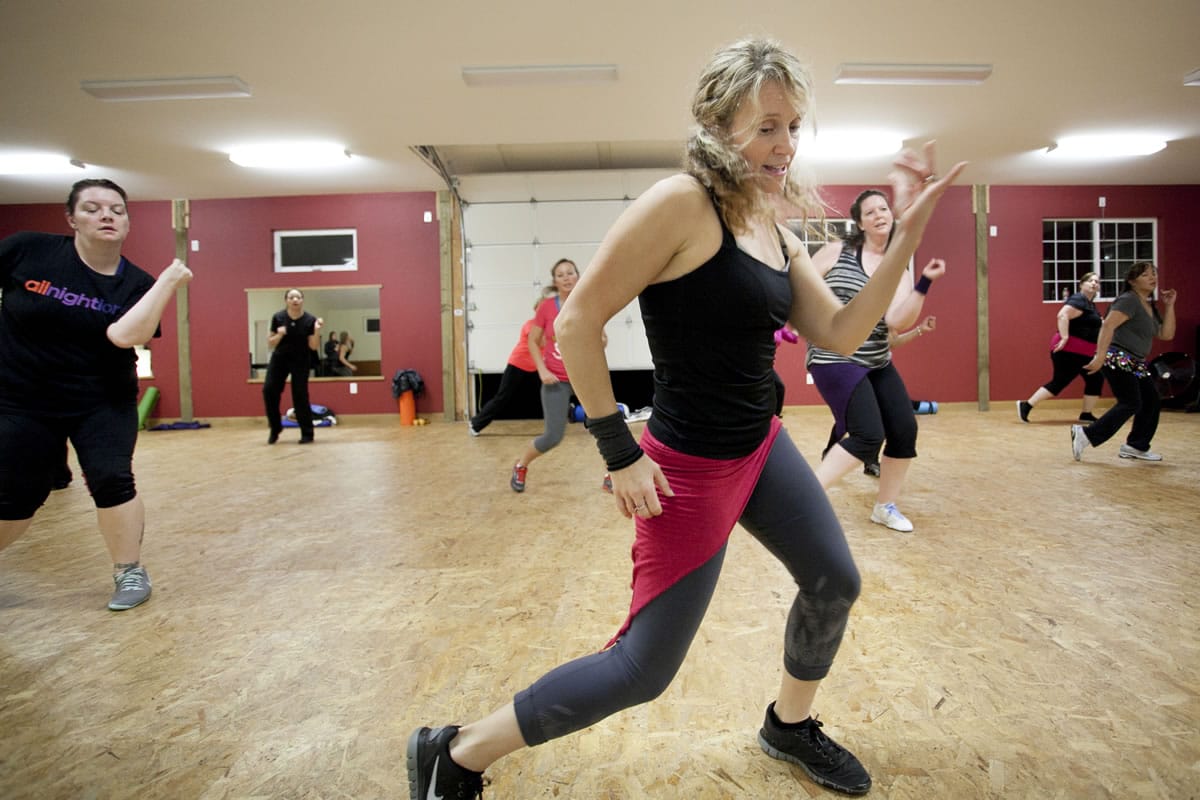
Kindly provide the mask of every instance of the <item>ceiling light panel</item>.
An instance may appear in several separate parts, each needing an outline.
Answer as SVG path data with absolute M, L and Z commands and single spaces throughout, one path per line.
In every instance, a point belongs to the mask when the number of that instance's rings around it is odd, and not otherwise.
M 237 76 L 211 76 L 133 80 L 81 81 L 81 90 L 103 101 L 114 102 L 200 99 L 242 98 L 251 96 L 250 87 Z
M 992 64 L 889 64 L 846 63 L 839 65 L 834 81 L 838 85 L 970 85 L 983 83 L 992 73 Z
M 72 173 L 85 168 L 85 164 L 66 155 L 43 153 L 0 153 L 0 174 L 9 175 L 27 175 Z
M 465 84 L 472 87 L 501 87 L 612 82 L 618 80 L 617 66 L 613 64 L 595 65 L 494 66 L 463 67 L 461 73 Z
M 1057 158 L 1099 159 L 1131 157 L 1149 155 L 1158 152 L 1166 147 L 1167 143 L 1162 137 L 1150 135 L 1128 134 L 1116 134 L 1114 135 L 1090 135 L 1068 136 L 1058 139 L 1055 146 L 1047 148 L 1047 154 Z
M 343 165 L 350 161 L 351 155 L 342 145 L 323 143 L 271 143 L 238 147 L 229 151 L 229 160 L 240 166 L 253 168 L 298 170 Z

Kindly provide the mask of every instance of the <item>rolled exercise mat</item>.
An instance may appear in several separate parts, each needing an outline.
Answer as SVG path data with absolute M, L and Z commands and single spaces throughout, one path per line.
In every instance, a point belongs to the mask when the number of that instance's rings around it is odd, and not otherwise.
M 159 390 L 152 386 L 146 388 L 138 404 L 138 410 L 139 430 L 144 430 L 148 419 L 156 406 L 159 395 Z
M 413 390 L 405 390 L 400 395 L 398 399 L 398 405 L 400 416 L 400 421 L 402 426 L 410 426 L 414 425 L 416 415 L 415 408 L 415 399 Z

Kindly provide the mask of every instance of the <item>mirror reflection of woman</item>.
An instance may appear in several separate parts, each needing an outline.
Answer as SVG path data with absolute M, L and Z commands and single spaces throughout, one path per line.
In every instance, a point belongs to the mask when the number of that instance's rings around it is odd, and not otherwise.
M 123 188 L 106 179 L 86 179 L 72 186 L 65 212 L 74 237 L 23 232 L 0 241 L 0 437 L 0 550 L 24 534 L 49 494 L 55 477 L 63 469 L 67 442 L 73 445 L 96 509 L 99 528 L 113 562 L 114 591 L 107 608 L 116 611 L 126 610 L 149 600 L 152 582 L 140 561 L 146 511 L 133 479 L 132 458 L 138 433 L 136 348 L 156 336 L 163 312 L 179 288 L 192 280 L 192 272 L 176 259 L 155 279 L 120 254 L 131 225 Z
M 268 444 L 274 444 L 282 431 L 280 403 L 285 383 L 291 377 L 291 394 L 297 423 L 301 433 L 299 444 L 313 443 L 313 419 L 308 390 L 308 380 L 312 362 L 312 351 L 318 351 L 323 320 L 304 310 L 304 294 L 299 288 L 291 288 L 285 294 L 286 307 L 272 315 L 268 345 L 273 349 L 263 385 L 263 394 L 269 429 Z
M 357 371 L 357 367 L 349 361 L 349 357 L 353 350 L 354 344 L 349 332 L 343 331 L 339 337 L 336 352 L 337 363 L 335 365 L 334 374 L 343 377 L 350 377 Z
M 1086 272 L 1079 282 L 1079 291 L 1067 297 L 1056 317 L 1056 335 L 1052 338 L 1050 355 L 1053 368 L 1052 378 L 1026 400 L 1016 402 L 1020 421 L 1028 423 L 1031 410 L 1044 400 L 1055 397 L 1078 376 L 1084 376 L 1084 389 L 1081 413 L 1078 418 L 1080 422 L 1091 422 L 1097 420 L 1093 413 L 1100 396 L 1104 378 L 1100 372 L 1088 373 L 1084 368 L 1096 354 L 1096 344 L 1102 321 L 1094 303 L 1100 287 L 1099 276 L 1094 272 Z

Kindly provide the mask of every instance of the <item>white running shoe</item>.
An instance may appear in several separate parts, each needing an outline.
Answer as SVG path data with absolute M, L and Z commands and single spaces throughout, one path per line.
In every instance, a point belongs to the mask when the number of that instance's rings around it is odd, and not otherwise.
M 881 504 L 876 502 L 871 517 L 871 521 L 897 531 L 904 532 L 910 532 L 914 529 L 912 523 L 899 511 L 894 503 Z
M 1122 444 L 1119 450 L 1119 457 L 1129 459 L 1135 459 L 1153 462 L 1158 462 L 1164 460 L 1160 454 L 1149 450 L 1139 450 L 1127 444 Z
M 1090 443 L 1085 433 L 1082 425 L 1075 424 L 1071 426 L 1070 430 L 1072 451 L 1074 460 L 1081 461 L 1083 451 Z

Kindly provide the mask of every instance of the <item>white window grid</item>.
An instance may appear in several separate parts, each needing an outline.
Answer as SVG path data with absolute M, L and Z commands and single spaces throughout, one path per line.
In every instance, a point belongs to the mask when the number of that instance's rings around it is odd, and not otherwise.
M 845 218 L 826 218 L 822 220 L 806 220 L 798 218 L 791 218 L 787 220 L 787 226 L 806 246 L 811 256 L 827 243 L 844 238 L 853 231 L 853 221 Z
M 1043 258 L 1042 303 L 1060 303 L 1077 290 L 1079 278 L 1087 272 L 1096 272 L 1100 278 L 1100 289 L 1096 301 L 1110 301 L 1124 290 L 1124 276 L 1132 264 L 1141 261 L 1157 262 L 1157 220 L 1153 218 L 1120 218 L 1112 219 L 1065 218 L 1043 220 Z

